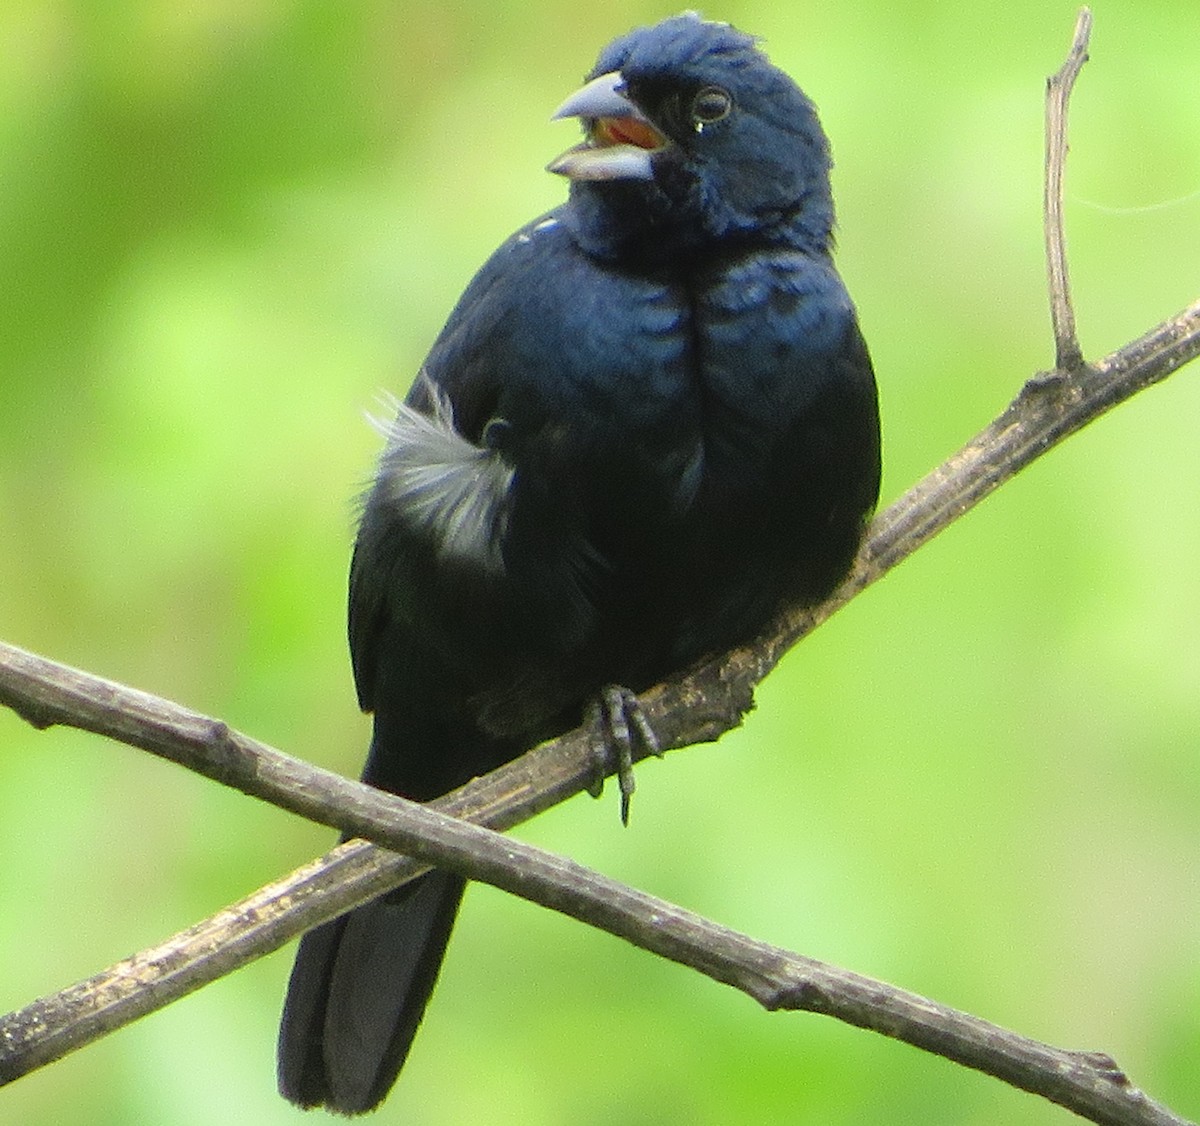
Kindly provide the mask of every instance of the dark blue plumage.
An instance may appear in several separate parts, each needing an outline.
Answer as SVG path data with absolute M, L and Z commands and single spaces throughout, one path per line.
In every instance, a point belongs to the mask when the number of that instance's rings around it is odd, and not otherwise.
M 846 575 L 878 491 L 879 439 L 874 380 L 854 310 L 830 258 L 833 219 L 827 144 L 810 102 L 744 33 L 687 15 L 629 33 L 605 49 L 586 86 L 559 109 L 585 122 L 585 140 L 550 166 L 571 180 L 570 201 L 512 236 L 481 269 L 450 316 L 395 422 L 364 508 L 351 573 L 348 632 L 360 702 L 375 718 L 365 781 L 419 800 L 431 799 L 577 723 L 603 687 L 617 683 L 638 692 L 700 657 L 752 637 L 784 603 L 817 603 Z M 456 876 L 434 873 L 305 936 L 292 976 L 280 1040 L 280 1088 L 293 1101 L 353 1114 L 374 1107 L 393 1084 L 429 997 L 464 884 Z

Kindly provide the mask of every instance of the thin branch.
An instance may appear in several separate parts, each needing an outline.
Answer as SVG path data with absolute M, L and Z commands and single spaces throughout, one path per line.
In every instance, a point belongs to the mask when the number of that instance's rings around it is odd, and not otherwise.
M 1067 148 L 1067 108 L 1074 83 L 1088 57 L 1087 52 L 1092 24 L 1091 10 L 1085 6 L 1079 13 L 1070 51 L 1061 68 L 1047 80 L 1046 107 L 1044 225 L 1051 314 L 1056 345 L 1056 367 L 1062 371 L 1074 371 L 1084 363 L 1083 355 L 1077 337 L 1068 273 L 1063 216 L 1063 179 Z
M 1109 1056 L 1054 1048 L 907 991 L 768 945 L 603 876 L 572 861 L 344 779 L 324 805 L 326 819 L 344 819 L 347 796 L 359 811 L 351 823 L 373 838 L 550 907 L 739 989 L 769 1010 L 818 1012 L 901 1040 L 1002 1079 L 1098 1122 L 1119 1126 L 1187 1126 L 1186 1122 L 1136 1089 Z M 228 973 L 237 947 L 228 937 L 254 933 L 254 941 L 276 947 L 288 938 L 287 916 L 295 904 L 320 903 L 319 917 L 330 917 L 331 898 L 321 893 L 325 877 L 336 869 L 341 894 L 354 887 L 354 898 L 378 895 L 402 873 L 410 879 L 423 869 L 416 862 L 356 840 L 155 949 L 130 958 L 106 973 L 0 1021 L 0 1082 L 7 1081 L 68 1051 L 82 1032 L 90 1037 L 126 1022 L 140 1006 L 188 991 L 187 975 L 215 950 Z M 301 785 L 322 786 L 324 772 L 298 764 Z

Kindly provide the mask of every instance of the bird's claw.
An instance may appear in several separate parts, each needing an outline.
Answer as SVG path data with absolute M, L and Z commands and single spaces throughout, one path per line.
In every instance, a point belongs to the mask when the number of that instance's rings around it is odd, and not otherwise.
M 601 797 L 605 778 L 611 771 L 617 775 L 621 797 L 620 812 L 622 823 L 628 825 L 631 798 L 636 786 L 633 768 L 634 748 L 642 749 L 645 755 L 662 756 L 659 741 L 645 715 L 637 696 L 628 689 L 618 685 L 610 685 L 603 688 L 588 710 L 588 717 L 594 733 L 592 746 L 595 766 L 595 777 L 587 792 L 594 797 Z

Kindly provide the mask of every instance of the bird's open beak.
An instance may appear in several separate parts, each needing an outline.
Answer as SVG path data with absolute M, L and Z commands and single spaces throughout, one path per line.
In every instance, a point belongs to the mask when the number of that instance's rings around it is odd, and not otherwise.
M 552 120 L 571 117 L 584 119 L 586 139 L 557 158 L 547 166 L 549 171 L 577 180 L 653 179 L 652 155 L 668 145 L 668 141 L 624 94 L 621 73 L 614 71 L 595 78 L 565 100 L 552 115 Z

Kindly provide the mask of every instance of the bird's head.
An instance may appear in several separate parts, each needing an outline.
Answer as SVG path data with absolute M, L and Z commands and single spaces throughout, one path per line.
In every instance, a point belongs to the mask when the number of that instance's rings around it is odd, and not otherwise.
M 828 248 L 833 222 L 828 144 L 811 102 L 788 76 L 771 64 L 749 35 L 688 13 L 624 35 L 604 49 L 586 84 L 561 105 L 554 116 L 581 118 L 585 139 L 548 166 L 572 181 L 572 213 L 580 238 L 589 251 L 616 257 L 703 249 L 727 241 L 789 239 L 821 252 Z

